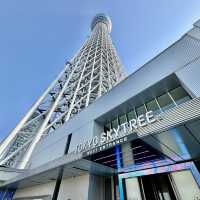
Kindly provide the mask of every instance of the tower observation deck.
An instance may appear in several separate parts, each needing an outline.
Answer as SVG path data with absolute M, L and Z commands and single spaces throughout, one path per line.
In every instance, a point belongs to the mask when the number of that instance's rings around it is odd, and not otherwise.
M 91 25 L 91 32 L 90 36 L 72 59 L 66 62 L 63 70 L 44 92 L 26 114 L 12 131 L 3 141 L 0 146 L 0 165 L 22 169 L 29 167 L 29 161 L 34 150 L 38 142 L 44 137 L 49 134 L 55 134 L 52 132 L 66 122 L 101 96 L 122 80 L 124 77 L 123 69 L 114 46 L 113 46 L 110 34 L 112 26 L 110 18 L 103 14 L 98 14 L 93 18 Z

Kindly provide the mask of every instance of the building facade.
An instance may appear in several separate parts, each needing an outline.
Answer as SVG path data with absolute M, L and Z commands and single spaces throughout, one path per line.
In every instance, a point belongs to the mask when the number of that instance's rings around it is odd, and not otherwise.
M 28 168 L 20 169 L 1 167 L 1 199 L 28 200 L 32 199 L 39 200 L 57 200 L 136 200 L 187 200 L 200 199 L 200 77 L 200 20 L 191 29 L 176 42 L 147 63 L 134 73 L 130 75 L 72 118 L 46 136 L 40 139 L 30 157 Z

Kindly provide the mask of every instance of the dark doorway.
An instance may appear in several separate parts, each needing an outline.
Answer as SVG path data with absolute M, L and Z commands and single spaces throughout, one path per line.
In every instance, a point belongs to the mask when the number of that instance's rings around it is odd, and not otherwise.
M 140 177 L 139 181 L 142 188 L 143 186 L 143 196 L 145 196 L 146 200 L 176 200 L 176 199 L 172 186 L 170 182 L 169 177 L 167 173 L 162 174 L 151 175 Z

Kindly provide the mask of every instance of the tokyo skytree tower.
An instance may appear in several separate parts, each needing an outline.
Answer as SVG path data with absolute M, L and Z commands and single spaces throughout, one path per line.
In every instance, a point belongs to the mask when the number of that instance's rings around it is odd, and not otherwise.
M 91 24 L 91 34 L 76 55 L 69 61 L 67 61 L 63 70 L 44 92 L 18 124 L 7 137 L 3 141 L 0 146 L 0 165 L 22 169 L 29 167 L 29 160 L 37 144 L 41 139 L 55 130 L 98 98 L 109 90 L 124 78 L 124 74 L 123 69 L 112 42 L 110 35 L 112 25 L 109 17 L 103 14 L 97 14 L 94 18 Z

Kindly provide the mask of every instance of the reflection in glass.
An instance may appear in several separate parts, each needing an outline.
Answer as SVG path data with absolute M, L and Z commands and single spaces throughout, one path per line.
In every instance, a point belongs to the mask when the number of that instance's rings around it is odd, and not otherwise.
M 186 126 L 189 130 L 196 138 L 199 142 L 200 144 L 200 120 L 197 120 L 193 121 L 188 121 L 190 122 L 186 123 Z
M 106 132 L 110 130 L 111 128 L 111 123 L 107 123 L 104 127 L 104 131 Z
M 128 122 L 129 121 L 132 119 L 135 119 L 136 117 L 134 110 L 133 110 L 127 113 Z
M 156 99 L 158 99 L 158 102 L 162 110 L 164 111 L 168 109 L 173 107 L 174 106 L 176 105 L 174 103 L 167 93 L 164 94 Z
M 119 124 L 123 124 L 123 123 L 127 122 L 127 119 L 125 114 L 119 117 Z
M 153 111 L 155 115 L 156 114 L 160 113 L 160 110 L 157 103 L 155 99 L 152 100 L 146 104 L 147 110 L 149 111 Z
M 170 91 L 170 93 L 172 97 L 177 104 L 180 104 L 185 102 L 191 99 L 190 97 L 186 92 L 181 86 L 178 87 Z
M 143 105 L 137 108 L 136 109 L 137 116 L 142 115 L 140 114 L 145 114 L 146 112 L 145 106 Z
M 193 157 L 197 157 L 199 154 L 200 153 L 199 144 L 195 139 L 193 136 L 189 131 L 184 125 L 181 125 L 181 126 L 167 130 L 167 131 L 154 135 L 154 137 L 167 146 L 183 159 L 190 159 Z
M 112 124 L 112 128 L 117 128 L 119 124 L 118 122 L 118 118 L 114 119 L 111 123 Z

